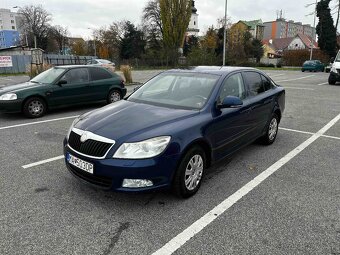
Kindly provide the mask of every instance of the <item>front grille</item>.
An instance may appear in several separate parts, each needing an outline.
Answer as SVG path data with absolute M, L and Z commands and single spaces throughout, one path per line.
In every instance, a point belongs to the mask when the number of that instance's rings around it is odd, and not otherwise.
M 68 164 L 70 170 L 73 174 L 82 179 L 92 184 L 106 188 L 110 188 L 112 184 L 112 179 L 108 177 L 94 175 L 81 170 L 74 166 L 70 164 Z
M 70 147 L 76 151 L 83 154 L 90 156 L 97 157 L 104 157 L 105 155 L 112 145 L 113 144 L 98 141 L 90 139 L 82 143 L 80 140 L 81 136 L 76 133 L 72 131 L 71 131 L 68 142 Z

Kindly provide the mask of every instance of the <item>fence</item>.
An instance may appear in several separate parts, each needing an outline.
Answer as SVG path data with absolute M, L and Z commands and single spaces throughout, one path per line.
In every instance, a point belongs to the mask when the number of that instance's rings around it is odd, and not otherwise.
M 27 67 L 31 64 L 31 56 L 29 55 L 13 55 L 15 56 L 11 56 L 12 60 L 12 66 L 10 67 L 0 67 L 0 74 L 9 74 L 22 73 L 26 72 Z
M 60 55 L 48 54 L 44 54 L 43 56 L 43 60 L 44 64 L 53 65 L 53 66 L 62 65 L 85 65 L 87 62 L 96 57 L 90 56 L 76 56 Z M 27 72 L 33 62 L 36 62 L 33 60 L 32 62 L 32 56 L 30 55 L 13 55 L 11 56 L 12 60 L 12 66 L 10 67 L 0 67 L 0 74 L 10 74 L 23 73 Z

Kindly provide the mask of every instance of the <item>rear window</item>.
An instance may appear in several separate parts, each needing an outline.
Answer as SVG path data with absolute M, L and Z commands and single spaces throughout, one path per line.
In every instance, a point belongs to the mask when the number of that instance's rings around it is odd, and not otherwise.
M 251 96 L 255 96 L 265 91 L 263 86 L 261 77 L 259 73 L 255 72 L 245 72 L 243 73 L 245 81 L 247 84 L 249 88 L 250 94 Z
M 110 74 L 107 70 L 100 68 L 90 68 L 91 79 L 94 81 L 108 79 L 112 78 L 112 74 Z

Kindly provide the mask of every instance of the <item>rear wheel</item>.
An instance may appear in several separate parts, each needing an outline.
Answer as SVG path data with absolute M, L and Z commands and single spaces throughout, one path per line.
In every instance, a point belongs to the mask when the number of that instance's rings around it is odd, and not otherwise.
M 205 168 L 206 168 L 206 156 L 204 151 L 201 147 L 195 146 L 188 151 L 182 160 L 175 174 L 173 182 L 173 192 L 178 196 L 183 198 L 187 198 L 193 195 L 197 192 L 200 187 Z
M 107 102 L 108 104 L 116 102 L 121 100 L 122 98 L 122 94 L 119 90 L 113 89 L 115 90 L 111 90 L 108 95 Z
M 46 112 L 46 108 L 47 108 L 45 103 L 42 99 L 37 97 L 33 97 L 33 98 L 28 99 L 25 103 L 23 107 L 23 112 L 27 118 L 38 118 L 43 116 Z
M 279 118 L 277 114 L 275 112 L 272 116 L 266 131 L 266 134 L 262 137 L 260 138 L 260 142 L 263 144 L 268 145 L 272 144 L 275 140 L 278 132 L 279 120 Z

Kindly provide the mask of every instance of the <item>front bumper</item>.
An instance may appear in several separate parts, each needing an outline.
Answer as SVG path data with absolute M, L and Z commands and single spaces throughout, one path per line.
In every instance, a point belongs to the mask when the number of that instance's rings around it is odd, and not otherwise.
M 133 160 L 111 159 L 93 159 L 80 155 L 69 148 L 65 139 L 64 144 L 65 163 L 69 171 L 78 179 L 86 183 L 101 189 L 124 192 L 139 192 L 165 188 L 169 188 L 171 185 L 171 181 L 179 159 L 179 155 L 167 156 L 161 156 L 151 159 Z M 94 165 L 94 173 L 92 174 L 86 172 L 68 163 L 66 159 L 66 154 L 68 153 Z M 153 186 L 140 188 L 123 188 L 122 185 L 124 179 L 145 179 L 153 181 Z
M 22 105 L 23 99 L 19 99 L 15 100 L 5 101 L 0 101 L 0 112 L 5 112 L 10 113 L 21 112 L 22 108 Z

